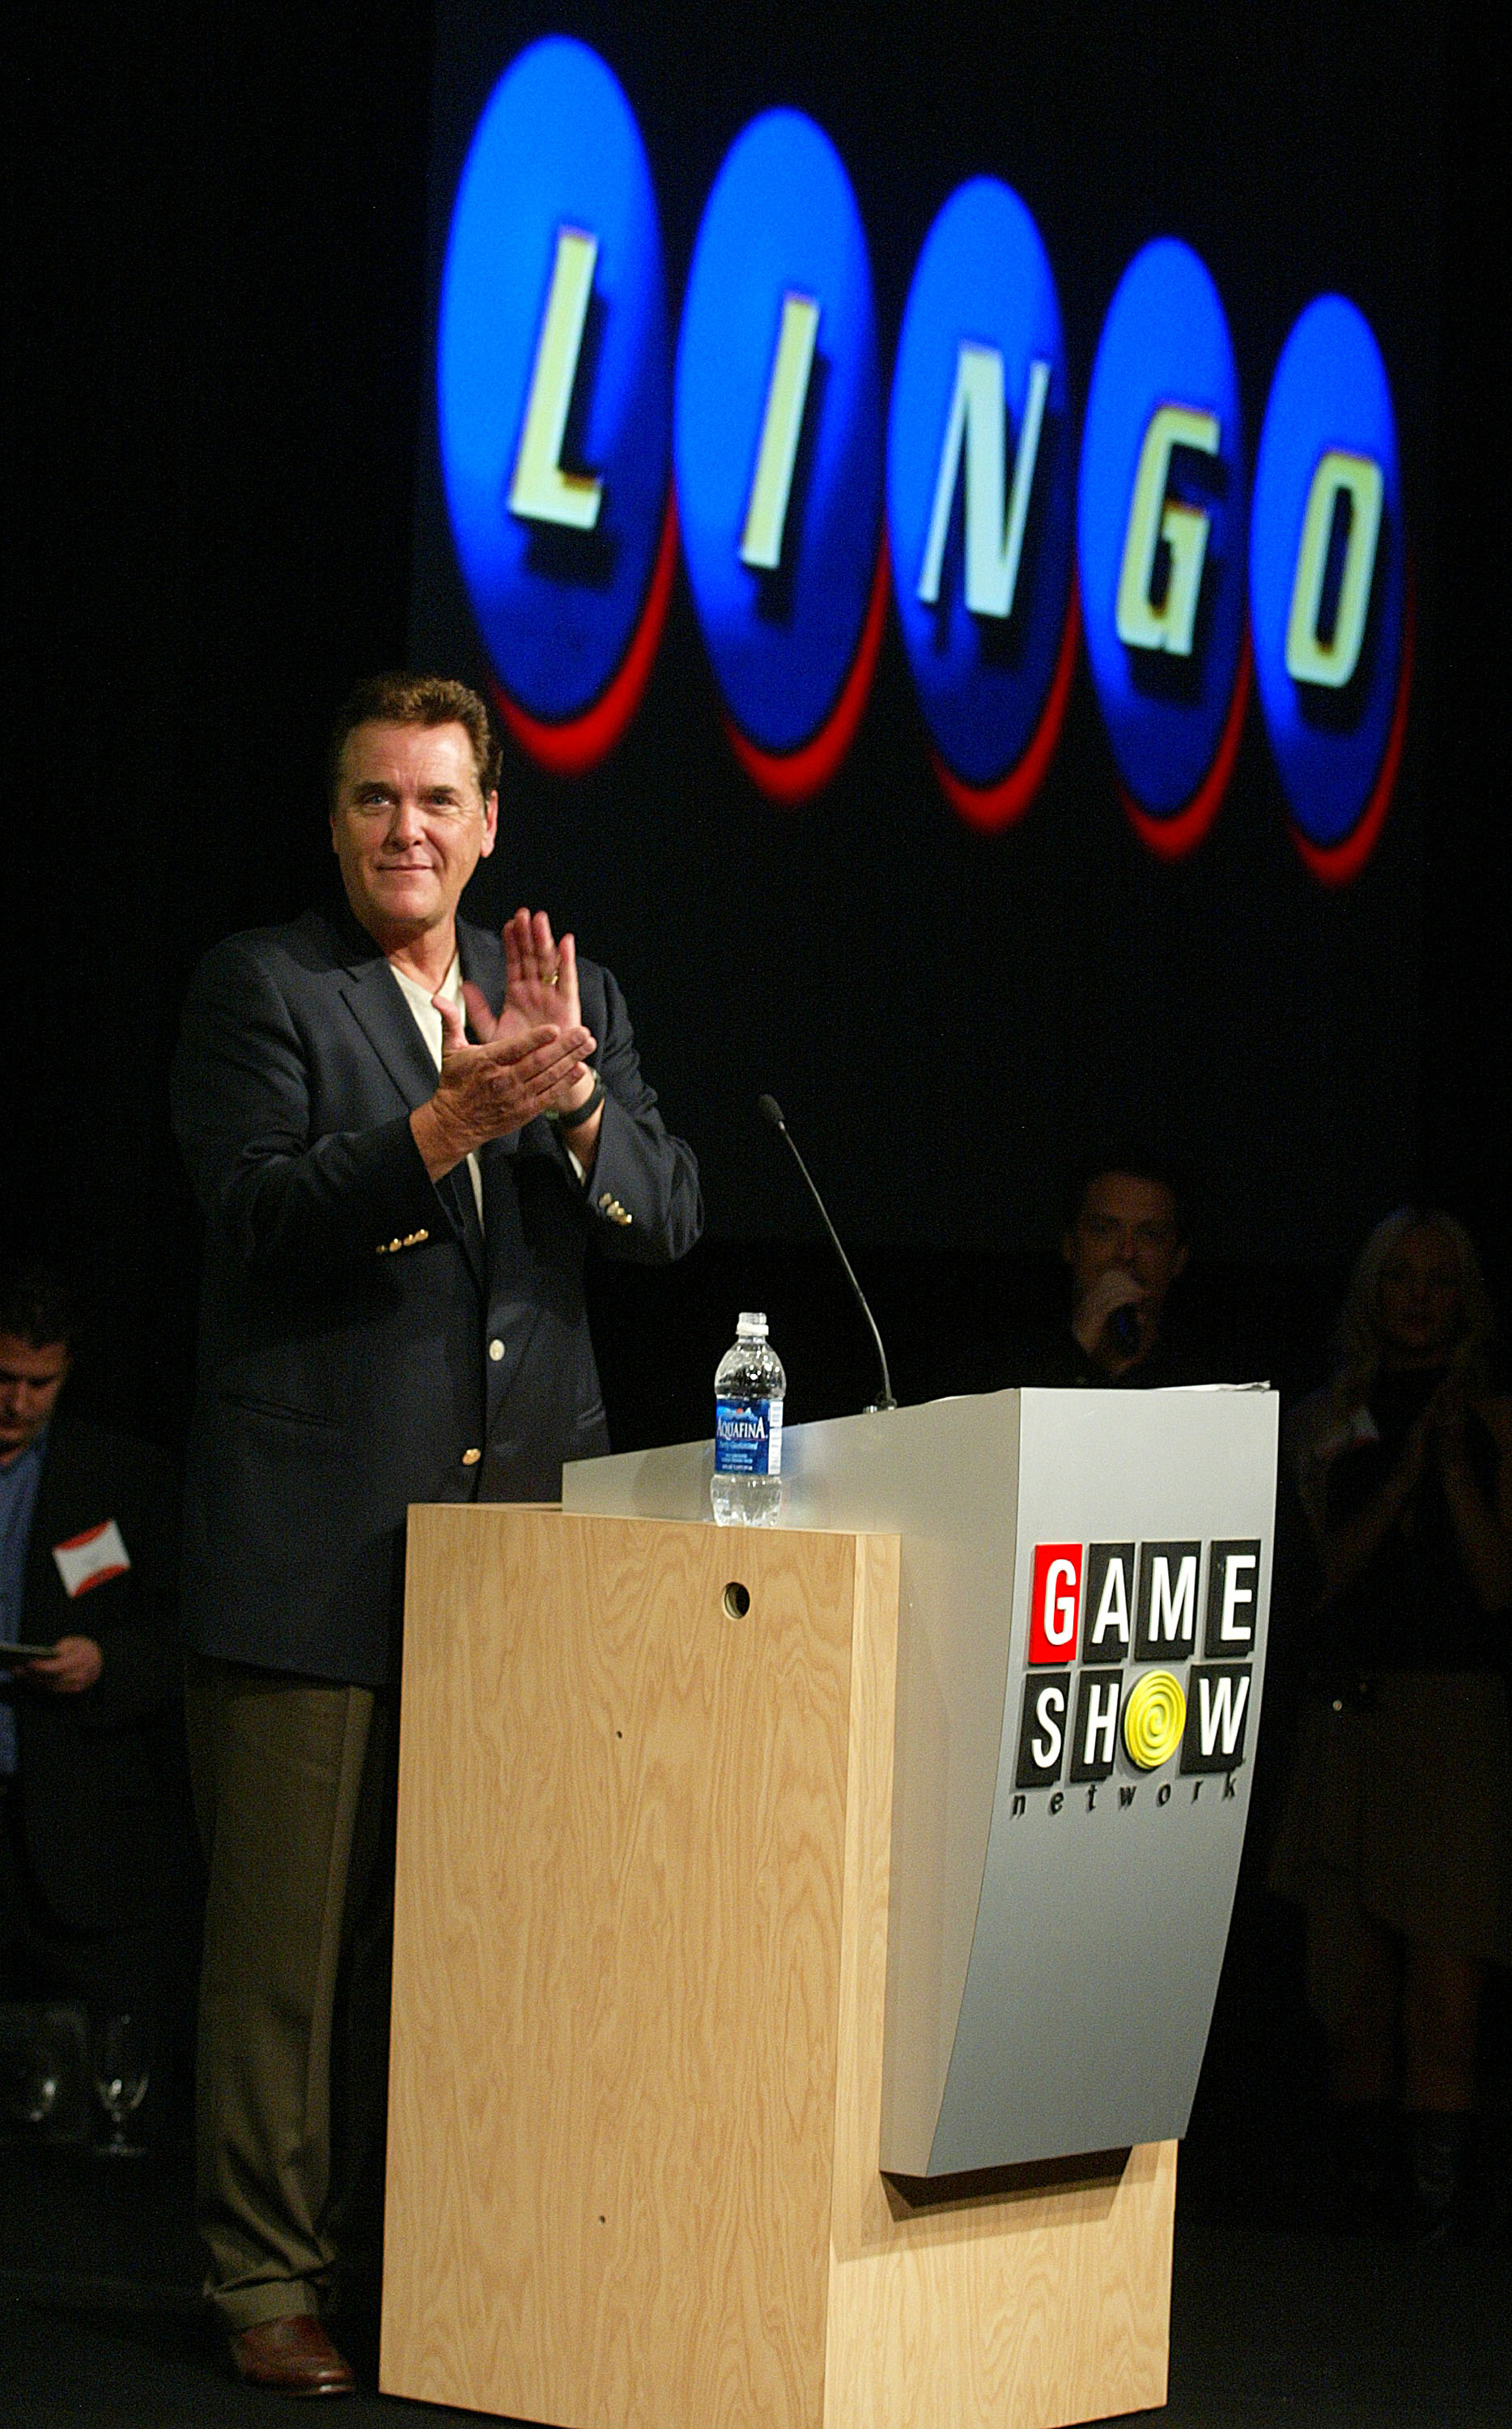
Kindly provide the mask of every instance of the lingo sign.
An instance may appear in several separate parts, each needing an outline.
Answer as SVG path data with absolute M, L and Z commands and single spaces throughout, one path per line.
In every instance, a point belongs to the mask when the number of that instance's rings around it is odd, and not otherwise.
M 1271 386 L 1251 484 L 1233 343 L 1216 286 L 1188 244 L 1164 236 L 1139 251 L 1112 296 L 1091 371 L 1079 435 L 1055 275 L 1029 208 L 995 177 L 973 177 L 940 208 L 912 273 L 887 395 L 868 246 L 846 169 L 823 129 L 795 109 L 767 110 L 738 135 L 715 179 L 696 239 L 674 351 L 661 230 L 649 164 L 630 104 L 608 65 L 579 41 L 551 37 L 525 49 L 499 79 L 475 129 L 452 209 L 436 355 L 440 460 L 458 562 L 510 729 L 526 751 L 563 775 L 588 768 L 633 717 L 656 656 L 680 549 L 732 749 L 755 785 L 780 801 L 805 799 L 835 774 L 863 715 L 891 596 L 941 787 L 966 821 L 994 830 L 1024 815 L 1053 761 L 1082 639 L 1126 812 L 1148 850 L 1170 859 L 1196 847 L 1222 803 L 1255 691 L 1303 858 L 1325 884 L 1356 875 L 1378 837 L 1400 764 L 1411 672 L 1411 614 L 1395 415 L 1380 349 L 1358 308 L 1336 294 L 1310 303 L 1287 339 Z

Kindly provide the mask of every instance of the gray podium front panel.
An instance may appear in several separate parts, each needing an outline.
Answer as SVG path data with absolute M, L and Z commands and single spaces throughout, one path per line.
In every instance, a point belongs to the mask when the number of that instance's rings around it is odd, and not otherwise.
M 1176 2137 L 1185 2131 L 1216 1992 L 1248 1806 L 1247 1756 L 1257 1727 L 1270 1588 L 1277 1407 L 1269 1392 L 1010 1392 L 789 1429 L 783 1436 L 784 1525 L 900 1534 L 902 1545 L 882 2167 L 906 2176 L 938 2175 Z M 708 1521 L 712 1446 L 700 1444 L 572 1464 L 564 1471 L 564 1507 L 573 1511 Z M 1157 1670 L 1192 1691 L 1187 1739 L 1151 1770 L 1136 1765 L 1118 1724 L 1138 1678 Z M 1129 1652 L 1122 1661 L 1117 1592 L 1104 1589 L 1109 1564 L 1126 1568 Z M 1075 1646 L 1030 1635 L 1037 1573 L 1045 1620 Z M 1105 1641 L 1090 1644 L 1094 1568 Z M 1142 1591 L 1157 1635 L 1135 1645 Z M 1060 1758 L 1021 1784 L 1022 1763 L 1056 1754 Z

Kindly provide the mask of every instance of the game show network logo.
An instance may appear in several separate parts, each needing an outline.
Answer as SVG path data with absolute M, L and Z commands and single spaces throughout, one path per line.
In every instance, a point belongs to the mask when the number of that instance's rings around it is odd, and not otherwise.
M 1033 1550 L 1027 1648 L 1015 1776 L 1014 1813 L 1025 1810 L 1025 1791 L 1059 1788 L 1063 1776 L 1094 1792 L 1120 1770 L 1119 1805 L 1132 1804 L 1139 1779 L 1161 1770 L 1178 1755 L 1182 1776 L 1226 1775 L 1224 1795 L 1232 1794 L 1232 1774 L 1244 1760 L 1256 1638 L 1261 1545 L 1258 1539 L 1210 1541 L 1038 1544 Z M 1157 1803 L 1170 1802 L 1171 1782 L 1157 1789 Z
M 580 41 L 551 37 L 522 52 L 498 82 L 474 133 L 452 210 L 440 300 L 436 409 L 443 480 L 459 565 L 511 732 L 544 766 L 580 773 L 613 747 L 638 705 L 660 640 L 681 536 L 694 605 L 740 764 L 769 797 L 797 802 L 830 781 L 855 735 L 876 666 L 890 584 L 940 786 L 965 820 L 990 830 L 1023 816 L 1051 766 L 1073 679 L 1079 625 L 1126 813 L 1149 851 L 1172 859 L 1197 845 L 1214 819 L 1239 752 L 1252 668 L 1298 851 L 1324 884 L 1355 877 L 1378 838 L 1400 766 L 1412 667 L 1411 615 L 1395 419 L 1380 350 L 1355 306 L 1324 295 L 1301 314 L 1276 366 L 1247 501 L 1235 355 L 1217 289 L 1195 253 L 1171 237 L 1145 245 L 1119 281 L 1095 353 L 1077 458 L 1060 307 L 1041 237 L 1024 203 L 994 178 L 972 178 L 938 212 L 910 284 L 885 425 L 873 283 L 864 233 L 845 166 L 820 127 L 789 108 L 763 113 L 735 139 L 715 179 L 697 235 L 672 375 L 661 233 L 649 167 L 630 106 L 609 68 Z

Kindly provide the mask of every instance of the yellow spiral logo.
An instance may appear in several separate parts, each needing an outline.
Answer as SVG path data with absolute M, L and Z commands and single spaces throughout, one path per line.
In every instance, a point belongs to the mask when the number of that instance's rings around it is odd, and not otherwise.
M 1167 1760 L 1181 1742 L 1186 1717 L 1186 1698 L 1178 1678 L 1168 1670 L 1154 1670 L 1143 1675 L 1130 1691 L 1125 1705 L 1122 1731 L 1130 1759 L 1143 1770 L 1153 1770 Z

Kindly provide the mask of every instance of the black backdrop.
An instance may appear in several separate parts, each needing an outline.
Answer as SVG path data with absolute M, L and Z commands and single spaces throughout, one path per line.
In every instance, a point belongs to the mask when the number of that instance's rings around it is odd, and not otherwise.
M 339 0 L 306 14 L 182 0 L 148 13 L 33 7 L 14 11 L 8 79 L 6 726 L 11 813 L 8 873 L 6 1236 L 62 1247 L 90 1277 L 95 1318 L 83 1396 L 171 1440 L 186 1407 L 197 1232 L 166 1131 L 165 1068 L 189 968 L 227 929 L 288 915 L 328 880 L 317 768 L 328 709 L 353 675 L 405 654 L 417 463 L 426 416 L 425 226 L 433 32 L 428 7 Z M 1274 26 L 1322 26 L 1331 65 L 1319 86 L 1290 71 L 1266 97 L 1213 13 L 1107 8 L 1065 12 L 1083 58 L 1109 44 L 1117 107 L 1138 113 L 1190 75 L 1195 96 L 1233 88 L 1278 114 L 1362 116 L 1402 150 L 1404 280 L 1415 339 L 1440 367 L 1390 364 L 1412 393 L 1425 634 L 1400 835 L 1421 850 L 1422 971 L 1390 997 L 1391 1102 L 1369 1088 L 1341 1111 L 1345 1166 L 1370 1165 L 1388 1122 L 1403 1179 L 1463 1211 L 1504 1283 L 1507 825 L 1498 729 L 1508 639 L 1504 180 L 1509 112 L 1501 56 L 1454 25 L 1429 41 L 1411 8 L 1265 12 Z M 703 1429 L 709 1378 L 738 1302 L 767 1303 L 791 1369 L 794 1418 L 844 1405 L 868 1380 L 848 1309 L 819 1257 L 801 1247 L 803 1210 L 772 1168 L 769 1207 L 674 1277 L 609 1278 L 600 1311 L 612 1412 L 622 1440 Z M 1054 1286 L 1044 1206 L 1027 1251 L 879 1227 L 860 1262 L 878 1290 L 904 1396 L 1009 1376 L 1013 1339 Z M 1269 1261 L 1263 1226 L 1245 1237 L 1243 1181 L 1230 1191 L 1211 1298 L 1234 1311 L 1238 1362 L 1300 1378 L 1314 1360 L 1338 1252 Z M 814 8 L 743 11 L 743 42 L 779 76 L 785 42 L 855 174 L 863 88 Z M 731 50 L 688 42 L 677 105 L 693 121 L 707 99 L 709 157 L 681 206 L 689 228 L 723 143 L 744 114 L 729 86 Z M 700 1139 L 698 1074 L 670 1033 L 648 1044 L 673 1118 Z M 1222 244 L 1192 224 L 1230 306 L 1262 240 Z M 983 153 L 936 128 L 931 207 Z M 1285 1106 L 1269 1106 L 1248 1148 L 1269 1172 L 1288 1164 Z M 934 12 L 942 43 L 1011 24 L 997 8 Z M 552 12 L 613 52 L 633 10 Z M 861 747 L 917 749 L 873 711 Z M 887 197 L 880 181 L 862 196 L 874 243 Z M 844 1171 L 855 1161 L 843 1128 L 819 1159 Z M 982 1175 L 967 1136 L 957 1179 L 967 1192 Z M 1132 249 L 1126 214 L 1100 293 Z M 1219 190 L 1226 162 L 1206 150 L 1198 173 Z M 1133 884 L 1149 876 L 1109 824 Z M 888 239 L 906 255 L 923 221 Z M 1046 230 L 1060 276 L 1067 247 Z

